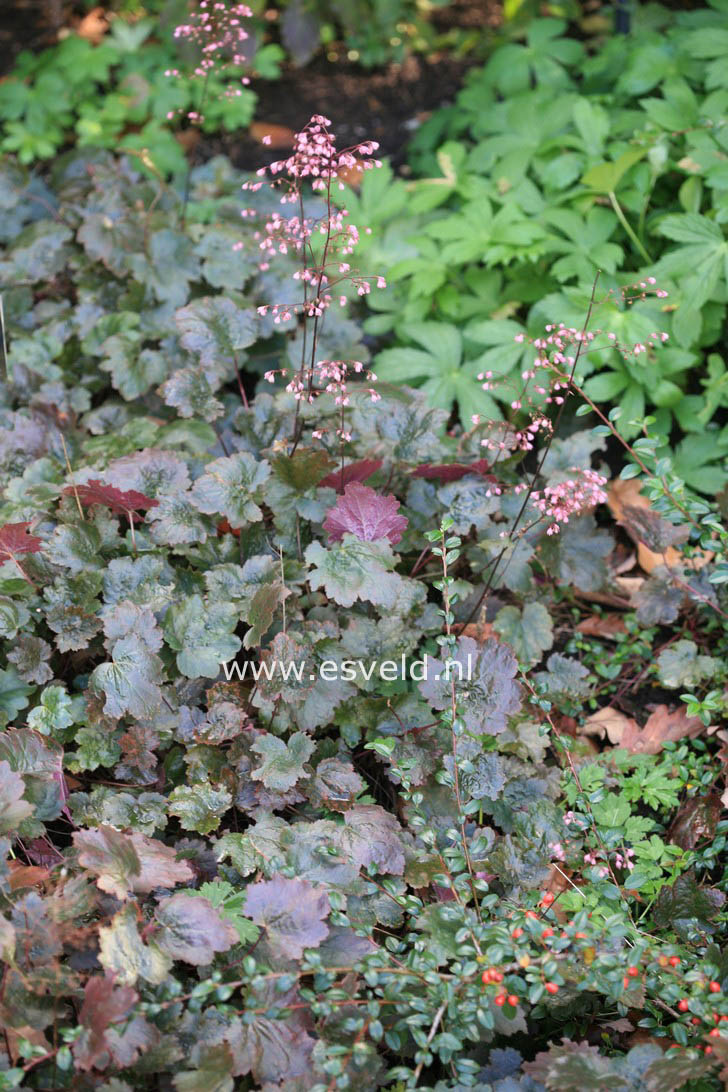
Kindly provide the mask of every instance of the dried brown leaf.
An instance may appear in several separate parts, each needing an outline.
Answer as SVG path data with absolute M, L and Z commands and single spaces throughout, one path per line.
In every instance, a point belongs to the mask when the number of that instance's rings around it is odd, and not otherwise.
M 665 742 L 677 742 L 684 738 L 695 738 L 705 729 L 700 717 L 688 717 L 684 707 L 671 711 L 664 705 L 660 705 L 652 712 L 642 730 L 635 723 L 624 731 L 619 745 L 632 753 L 647 754 L 656 754 L 661 751 Z

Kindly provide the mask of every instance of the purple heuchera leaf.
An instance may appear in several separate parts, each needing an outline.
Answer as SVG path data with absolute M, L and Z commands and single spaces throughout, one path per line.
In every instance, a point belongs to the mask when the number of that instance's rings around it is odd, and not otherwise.
M 269 881 L 263 881 L 250 885 L 247 890 L 244 914 L 265 930 L 268 945 L 274 957 L 287 960 L 300 958 L 305 948 L 317 948 L 328 935 L 329 930 L 325 921 L 330 911 L 329 899 L 325 889 L 311 885 L 306 880 L 277 876 Z
M 329 536 L 329 542 L 341 541 L 347 532 L 364 541 L 372 541 L 387 538 L 392 545 L 399 543 L 408 524 L 407 518 L 398 513 L 399 503 L 393 495 L 383 496 L 377 493 L 371 488 L 355 482 L 348 486 L 334 508 L 330 509 L 323 525 Z

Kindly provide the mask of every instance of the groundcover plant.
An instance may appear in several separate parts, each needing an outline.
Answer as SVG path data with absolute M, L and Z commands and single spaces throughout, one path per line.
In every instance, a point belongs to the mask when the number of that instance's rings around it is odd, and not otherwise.
M 358 268 L 357 243 L 367 230 L 333 200 L 344 168 L 376 161 L 370 142 L 340 153 L 326 118 L 313 117 L 287 158 L 254 179 L 240 179 L 222 159 L 192 171 L 186 197 L 103 151 L 68 155 L 41 178 L 10 162 L 0 169 L 7 374 L 0 410 L 0 626 L 3 660 L 0 670 L 0 1089 L 359 1090 L 721 1089 L 728 1068 L 723 791 L 726 536 L 717 513 L 672 475 L 648 434 L 625 448 L 626 470 L 615 484 L 603 462 L 607 435 L 618 441 L 619 410 L 588 431 L 567 415 L 576 403 L 596 412 L 581 384 L 580 361 L 602 341 L 625 355 L 665 348 L 659 325 L 635 345 L 601 332 L 599 282 L 578 327 L 552 322 L 524 346 L 524 374 L 510 398 L 524 423 L 450 418 L 421 392 L 380 382 L 345 303 L 386 290 L 386 270 Z M 621 288 L 620 305 L 642 304 L 666 290 L 647 279 Z M 486 369 L 472 382 L 474 400 L 496 382 Z M 631 541 L 645 577 L 627 576 Z M 603 515 L 618 505 L 619 531 Z

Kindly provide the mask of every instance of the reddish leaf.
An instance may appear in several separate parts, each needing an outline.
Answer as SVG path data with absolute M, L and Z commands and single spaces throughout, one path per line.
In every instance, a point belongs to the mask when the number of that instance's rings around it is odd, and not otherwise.
M 394 496 L 381 496 L 369 487 L 355 482 L 346 487 L 344 494 L 338 501 L 335 507 L 329 510 L 323 526 L 328 533 L 330 542 L 340 541 L 347 532 L 364 541 L 371 541 L 387 538 L 392 545 L 399 543 L 408 524 L 407 518 L 397 512 L 400 505 Z
M 80 503 L 88 507 L 96 505 L 103 505 L 118 514 L 124 514 L 131 511 L 145 509 L 157 506 L 159 501 L 135 490 L 124 491 L 93 478 L 87 484 L 67 487 L 63 490 L 63 495 L 77 496 Z
M 489 461 L 481 459 L 469 464 L 458 463 L 442 464 L 423 464 L 412 471 L 412 477 L 431 479 L 446 482 L 451 482 L 459 480 L 469 474 L 477 474 L 485 477 L 490 469 Z
M 41 538 L 31 534 L 27 530 L 31 521 L 12 524 L 6 524 L 0 528 L 0 562 L 10 559 L 14 560 L 19 556 L 30 553 L 37 553 L 42 547 L 43 543 Z
M 127 1017 L 138 998 L 136 991 L 128 986 L 115 986 L 113 976 L 92 976 L 85 985 L 84 1000 L 80 1013 L 80 1023 L 84 1029 L 84 1033 L 74 1044 L 73 1051 L 77 1069 L 90 1070 L 109 1049 L 105 1033 L 110 1026 L 123 1020 Z
M 318 482 L 319 486 L 335 488 L 339 493 L 343 493 L 347 485 L 355 482 L 360 483 L 364 482 L 381 468 L 383 461 L 378 459 L 365 459 L 335 470 L 328 474 Z

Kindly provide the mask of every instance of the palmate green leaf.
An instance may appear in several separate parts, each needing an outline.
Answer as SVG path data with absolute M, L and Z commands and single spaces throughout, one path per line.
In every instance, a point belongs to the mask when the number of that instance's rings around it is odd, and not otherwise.
M 215 297 L 204 297 L 175 312 L 175 320 L 179 331 L 182 346 L 197 359 L 211 386 L 216 390 L 220 381 L 229 379 L 234 369 L 242 364 L 244 357 L 243 351 L 253 343 L 259 335 L 257 317 L 253 309 L 242 309 L 225 296 Z
M 165 617 L 163 629 L 167 644 L 177 652 L 177 666 L 181 673 L 191 679 L 201 677 L 216 678 L 221 664 L 232 660 L 240 649 L 241 641 L 234 633 L 239 617 L 237 608 L 229 602 L 205 602 L 199 594 L 184 598 L 172 604 Z
M 270 475 L 271 469 L 269 463 L 264 460 L 259 461 L 247 452 L 241 452 L 217 459 L 207 465 L 205 473 L 195 481 L 191 491 L 192 503 L 204 514 L 218 514 L 225 517 L 234 529 L 262 519 L 262 512 L 256 501 L 260 496 L 260 490 Z
M 537 672 L 533 677 L 534 681 L 551 700 L 576 699 L 584 699 L 589 693 L 590 687 L 587 681 L 589 670 L 577 660 L 554 652 L 548 659 L 546 672 Z
M 556 534 L 542 540 L 538 552 L 551 573 L 562 583 L 575 586 L 584 591 L 598 591 L 604 584 L 607 578 L 606 559 L 615 545 L 609 532 L 598 527 L 593 516 L 585 515 L 572 520 Z
M 9 639 L 15 638 L 19 630 L 26 625 L 30 617 L 29 613 L 22 603 L 3 595 L 0 599 L 0 636 Z
M 675 331 L 683 344 L 688 344 L 700 335 L 700 309 L 728 279 L 728 242 L 720 226 L 706 217 L 697 213 L 684 213 L 665 216 L 660 222 L 658 229 L 660 234 L 682 245 L 667 252 L 655 266 L 657 276 L 675 276 L 679 283 L 680 300 L 675 322 Z M 681 324 L 684 317 L 688 325 Z
M 202 368 L 186 368 L 175 371 L 160 388 L 158 393 L 162 396 L 166 404 L 177 409 L 181 417 L 200 417 L 207 421 L 213 421 L 225 411 L 221 402 L 215 398 L 207 376 Z
M 40 696 L 40 702 L 27 714 L 27 722 L 30 727 L 44 735 L 52 735 L 62 731 L 74 723 L 74 717 L 72 711 L 72 700 L 63 686 L 51 686 L 44 689 Z
M 0 835 L 16 832 L 19 825 L 33 813 L 33 805 L 23 798 L 25 791 L 25 784 L 21 776 L 12 770 L 8 762 L 0 759 Z
M 104 712 L 117 719 L 127 714 L 139 718 L 150 717 L 162 704 L 162 693 L 159 685 L 164 679 L 161 661 L 137 635 L 130 634 L 114 642 L 111 650 L 112 660 L 95 668 L 90 677 L 89 683 L 91 687 L 105 696 Z
M 162 449 L 149 447 L 117 459 L 110 463 L 105 473 L 105 479 L 107 483 L 123 491 L 133 490 L 153 498 L 161 497 L 169 493 L 184 491 L 189 486 L 190 481 L 186 463 L 178 454 Z M 158 435 L 158 429 L 155 425 L 153 435 Z
M 47 662 L 52 652 L 51 646 L 42 638 L 29 634 L 21 634 L 7 654 L 8 661 L 14 665 L 20 678 L 27 683 L 44 684 L 53 678 L 53 671 Z
M 520 662 L 525 665 L 532 665 L 540 660 L 544 652 L 553 646 L 553 632 L 551 618 L 546 608 L 540 602 L 526 603 L 522 610 L 515 606 L 504 606 L 495 617 L 494 628 L 502 640 L 511 646 Z
M 147 287 L 159 301 L 166 302 L 173 306 L 180 307 L 187 299 L 189 282 L 197 279 L 199 272 L 199 263 L 195 256 L 191 242 L 185 234 L 170 228 L 161 228 L 151 235 L 146 253 L 130 255 L 130 266 L 136 279 Z
M 148 512 L 147 519 L 151 526 L 151 537 L 154 542 L 161 545 L 176 546 L 204 543 L 212 530 L 211 521 L 205 518 L 192 503 L 189 492 L 163 497 L 157 506 Z
M 310 777 L 311 771 L 305 769 L 305 764 L 313 753 L 315 746 L 312 740 L 302 732 L 296 732 L 286 742 L 269 733 L 257 738 L 250 748 L 260 756 L 259 763 L 251 772 L 251 777 L 255 780 L 261 781 L 265 787 L 276 792 L 288 792 L 299 780 Z
M 476 376 L 484 370 L 483 357 L 462 363 L 463 348 L 461 334 L 454 326 L 444 323 L 428 322 L 408 325 L 401 330 L 404 336 L 423 345 L 423 350 L 404 346 L 382 350 L 375 360 L 375 371 L 380 379 L 393 383 L 413 383 L 421 387 L 430 405 L 445 410 L 450 410 L 454 402 L 458 405 L 461 419 L 469 423 L 473 414 L 478 413 L 499 419 L 500 415 L 496 402 L 482 388 Z
M 103 357 L 99 364 L 100 369 L 111 374 L 113 387 L 120 392 L 123 398 L 128 401 L 133 401 L 145 394 L 154 386 L 162 382 L 167 374 L 167 366 L 163 352 L 140 346 L 139 335 L 117 334 L 108 338 L 102 345 Z
M 697 645 L 693 641 L 682 639 L 664 649 L 657 658 L 657 671 L 661 684 L 672 689 L 691 689 L 704 679 L 713 677 L 719 667 L 720 661 L 712 656 L 699 654 Z
M 16 718 L 22 709 L 26 708 L 29 703 L 29 695 L 33 693 L 34 687 L 26 685 L 19 676 L 15 668 L 11 666 L 5 669 L 0 669 L 0 714 L 4 714 L 11 722 Z
M 388 540 L 363 541 L 351 534 L 345 534 L 342 540 L 327 549 L 317 542 L 312 543 L 305 552 L 305 560 L 312 568 L 309 577 L 309 582 L 313 588 L 323 587 L 325 594 L 341 606 L 350 607 L 358 599 L 365 600 L 383 608 L 392 608 L 396 602 L 402 582 L 402 577 L 390 571 L 394 566 L 396 559 Z
M 217 788 L 206 782 L 198 782 L 191 785 L 177 786 L 169 796 L 169 814 L 177 816 L 183 829 L 194 831 L 200 834 L 208 834 L 219 826 L 223 816 L 232 805 L 232 795 L 227 789 Z

